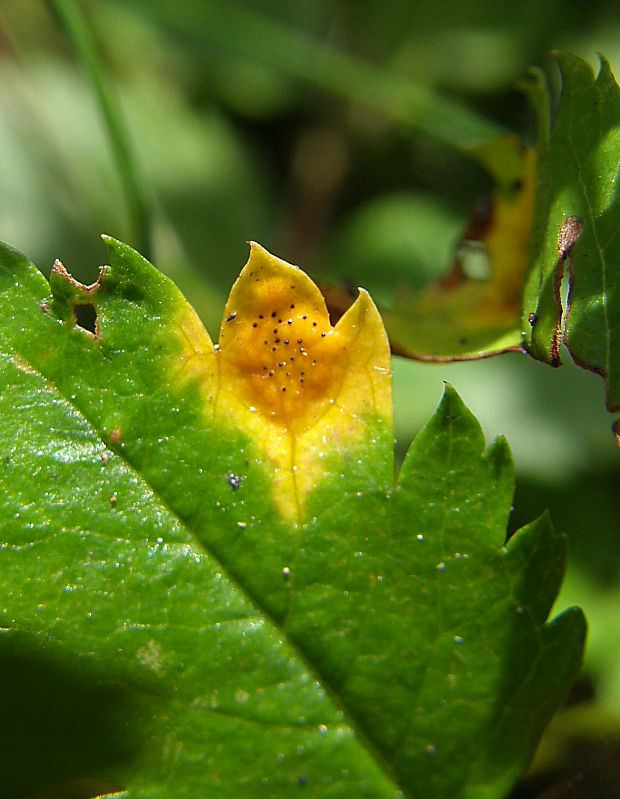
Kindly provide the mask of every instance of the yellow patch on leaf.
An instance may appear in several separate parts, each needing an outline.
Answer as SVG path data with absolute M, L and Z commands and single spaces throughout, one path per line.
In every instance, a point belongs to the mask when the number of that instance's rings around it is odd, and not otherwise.
M 391 378 L 389 346 L 379 313 L 367 293 L 363 291 L 335 327 L 331 326 L 324 299 L 316 286 L 303 271 L 275 257 L 253 242 L 249 260 L 233 287 L 225 310 L 215 362 L 218 386 L 214 404 L 215 414 L 250 435 L 273 468 L 275 499 L 284 517 L 298 520 L 302 515 L 305 498 L 322 476 L 324 460 L 333 450 L 360 442 L 365 434 L 367 413 L 389 422 L 392 417 Z

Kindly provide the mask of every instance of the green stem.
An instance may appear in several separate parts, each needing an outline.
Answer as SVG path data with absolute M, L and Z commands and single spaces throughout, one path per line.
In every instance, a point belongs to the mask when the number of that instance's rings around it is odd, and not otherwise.
M 77 0 L 48 0 L 76 53 L 91 83 L 103 117 L 123 188 L 134 246 L 148 259 L 151 255 L 151 235 L 152 225 L 150 204 L 142 190 L 137 168 L 125 123 L 119 108 L 119 102 L 107 78 L 106 71 L 93 34 L 87 23 Z

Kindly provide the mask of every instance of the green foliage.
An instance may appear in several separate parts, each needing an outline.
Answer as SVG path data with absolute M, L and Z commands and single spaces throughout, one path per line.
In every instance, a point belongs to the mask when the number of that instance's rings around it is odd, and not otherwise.
M 400 307 L 405 341 L 416 354 L 431 340 L 442 357 L 527 345 L 533 355 L 554 362 L 565 320 L 571 354 L 606 377 L 613 409 L 615 259 L 613 186 L 617 92 L 607 65 L 596 78 L 585 62 L 561 55 L 562 99 L 549 50 L 566 49 L 593 63 L 602 51 L 618 75 L 620 7 L 597 0 L 581 5 L 494 2 L 413 4 L 406 0 L 353 4 L 345 0 L 307 0 L 286 4 L 260 0 L 173 4 L 166 0 L 32 0 L 0 4 L 0 151 L 0 236 L 48 267 L 58 254 L 85 284 L 93 280 L 101 229 L 145 252 L 181 288 L 212 332 L 218 327 L 225 298 L 245 254 L 244 239 L 256 239 L 311 269 L 314 278 L 346 290 L 365 286 L 384 312 Z M 515 452 L 517 489 L 510 533 L 548 507 L 555 526 L 568 534 L 570 565 L 555 611 L 577 603 L 587 611 L 590 630 L 584 671 L 567 707 L 555 718 L 516 793 L 530 798 L 578 776 L 581 792 L 613 799 L 619 794 L 616 742 L 620 733 L 619 586 L 620 463 L 604 409 L 602 381 L 563 356 L 564 366 L 556 371 L 521 355 L 434 366 L 393 358 L 397 458 L 435 409 L 444 380 L 454 384 L 483 424 L 487 439 L 506 433 Z M 42 799 L 41 785 L 62 782 L 43 799 L 83 799 L 122 787 L 149 751 L 150 707 L 162 708 L 161 679 L 146 684 L 121 668 L 127 653 L 113 651 L 107 663 L 59 640 L 52 612 L 47 633 L 14 630 L 0 636 L 0 672 L 3 679 L 2 788 L 14 799 L 17 786 Z M 471 156 L 470 142 L 514 130 L 525 143 L 534 139 L 527 99 L 515 87 L 531 63 L 548 73 L 550 90 L 539 75 L 529 86 L 540 120 L 537 150 L 546 178 L 539 184 L 524 315 L 519 290 L 485 294 L 478 269 L 467 292 L 480 294 L 484 311 L 509 311 L 499 322 L 510 338 L 497 337 L 482 313 L 464 313 L 464 304 L 447 296 L 438 326 L 424 292 L 454 263 L 468 214 L 497 188 Z M 150 423 L 168 402 L 157 394 L 131 404 L 134 380 L 118 395 L 86 344 L 105 348 L 76 327 L 71 335 L 86 348 L 83 359 L 69 358 L 22 407 L 25 419 L 54 385 L 79 398 L 100 398 L 92 437 L 97 466 L 130 455 L 158 493 L 162 484 L 179 502 L 186 495 L 170 467 L 179 435 L 190 444 L 185 475 L 211 508 L 222 485 L 201 480 L 200 436 L 182 417 L 152 446 Z M 252 608 L 261 608 L 258 593 L 277 585 L 274 604 L 261 609 L 273 615 L 287 590 L 283 574 L 255 568 L 290 529 L 272 507 L 269 476 L 226 444 L 230 430 L 213 452 L 232 473 L 265 480 L 262 508 L 274 535 L 261 538 L 242 564 L 236 545 L 222 575 L 243 567 Z M 75 319 L 86 326 L 97 295 L 99 319 L 113 339 L 119 316 L 101 292 L 87 292 L 57 271 L 52 276 L 56 299 L 40 317 L 41 346 L 60 347 Z M 222 497 L 234 533 L 206 520 L 215 537 L 200 544 L 190 530 L 191 551 L 224 557 L 244 528 L 246 478 Z M 160 378 L 147 370 L 153 354 L 122 327 L 106 355 L 121 373 L 147 375 L 137 394 L 144 397 Z M 563 313 L 557 297 L 559 197 L 567 198 L 566 213 L 585 224 L 565 263 L 564 300 L 571 268 L 580 273 L 572 287 L 572 311 Z M 140 307 L 159 313 L 126 277 L 124 316 L 174 363 L 180 349 Z M 69 428 L 31 417 L 36 461 Z M 388 485 L 392 442 L 386 435 L 360 455 L 380 470 L 377 485 Z M 56 606 L 65 596 L 41 563 L 30 569 L 31 586 Z M 18 472 L 22 446 L 10 421 L 16 412 L 0 381 L 0 405 L 10 413 L 4 443 Z M 88 494 L 79 489 L 70 466 L 62 472 L 73 492 L 52 484 L 49 496 L 88 503 L 107 473 Z M 364 483 L 354 458 L 346 470 L 330 458 L 336 481 L 348 494 Z M 509 201 L 514 191 L 504 159 L 486 165 Z M 42 489 L 33 482 L 31 462 L 24 460 L 19 486 L 25 502 Z M 51 459 L 51 471 L 80 453 L 79 438 Z M 19 302 L 6 324 L 19 338 L 22 314 Z M 38 303 L 47 289 L 33 270 L 32 297 Z M 136 434 L 121 439 L 120 405 Z M 126 511 L 118 484 L 109 495 L 110 506 Z M 23 357 L 13 363 L 27 376 L 32 368 Z M 48 497 L 52 515 L 65 512 Z M 22 513 L 36 514 L 35 499 Z M 309 789 L 302 779 L 291 791 Z M 125 588 L 115 581 L 116 599 Z
M 287 796 L 299 787 L 316 796 L 502 797 L 531 757 L 545 724 L 566 695 L 581 662 L 585 626 L 581 611 L 572 610 L 546 623 L 565 567 L 565 542 L 544 517 L 520 530 L 504 545 L 515 477 L 507 445 L 501 438 L 485 453 L 481 428 L 449 387 L 437 413 L 413 443 L 394 488 L 390 431 L 367 428 L 377 442 L 363 461 L 335 442 L 325 472 L 345 476 L 320 482 L 308 500 L 308 515 L 299 523 L 286 521 L 276 507 L 259 445 L 227 422 L 206 416 L 199 381 L 181 379 L 174 367 L 183 351 L 188 307 L 174 286 L 131 249 L 107 238 L 111 264 L 92 288 L 79 285 L 56 266 L 50 286 L 25 258 L 5 245 L 0 263 L 1 374 L 0 415 L 2 628 L 5 698 L 18 730 L 25 713 L 31 714 L 42 738 L 54 734 L 53 751 L 24 749 L 22 733 L 3 742 L 10 768 L 0 795 L 10 797 L 88 776 L 99 791 L 125 787 L 127 797 L 184 797 L 214 791 L 224 797 Z M 97 310 L 96 336 L 81 328 L 72 314 L 87 301 Z M 56 723 L 59 705 L 67 724 Z

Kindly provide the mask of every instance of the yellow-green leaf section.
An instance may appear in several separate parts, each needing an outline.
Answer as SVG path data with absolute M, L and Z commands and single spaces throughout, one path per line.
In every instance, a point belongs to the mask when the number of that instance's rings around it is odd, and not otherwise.
M 380 315 L 368 294 L 361 288 L 357 299 L 335 326 L 331 326 L 325 301 L 317 287 L 301 269 L 271 255 L 259 245 L 251 242 L 250 258 L 232 289 L 224 313 L 218 346 L 213 348 L 200 322 L 190 310 L 177 326 L 186 346 L 179 364 L 179 374 L 200 379 L 207 414 L 238 428 L 254 441 L 271 468 L 275 501 L 285 519 L 297 520 L 303 517 L 306 496 L 322 478 L 326 457 L 336 449 L 351 449 L 367 435 L 367 418 L 369 414 L 392 423 L 391 371 L 389 345 Z

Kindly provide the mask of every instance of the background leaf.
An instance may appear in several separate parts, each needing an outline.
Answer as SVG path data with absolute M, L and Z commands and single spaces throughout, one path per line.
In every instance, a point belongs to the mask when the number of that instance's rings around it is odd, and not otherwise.
M 451 272 L 417 292 L 406 285 L 400 286 L 392 307 L 383 313 L 395 354 L 429 361 L 438 360 L 474 359 L 521 348 L 521 298 L 526 267 L 535 191 L 535 155 L 514 137 L 506 136 L 471 149 L 479 161 L 487 166 L 495 181 L 494 193 L 473 210 L 469 225 L 454 256 Z
M 617 197 L 618 162 L 620 157 L 620 91 L 607 61 L 603 59 L 597 77 L 586 62 L 574 56 L 557 53 L 556 57 L 562 72 L 563 89 L 561 101 L 550 136 L 548 131 L 550 123 L 540 75 L 536 73 L 531 94 L 537 105 L 540 119 L 539 150 L 539 184 L 531 249 L 531 262 L 524 300 L 524 330 L 528 330 L 527 345 L 534 357 L 559 365 L 559 345 L 563 341 L 578 364 L 601 375 L 605 380 L 608 410 L 620 410 L 620 347 L 618 342 L 620 245 L 617 236 L 620 215 Z M 565 271 L 570 285 L 565 318 L 561 293 L 561 281 Z
M 206 417 L 199 383 L 178 369 L 189 340 L 202 347 L 195 316 L 173 285 L 131 249 L 107 238 L 111 264 L 94 287 L 81 286 L 56 267 L 50 298 L 46 281 L 24 257 L 4 246 L 0 270 L 2 334 L 2 536 L 3 624 L 7 653 L 31 669 L 49 668 L 59 697 L 76 671 L 97 708 L 110 704 L 103 731 L 120 726 L 124 734 L 109 750 L 61 759 L 21 778 L 19 740 L 9 742 L 14 793 L 87 776 L 104 785 L 128 787 L 130 796 L 194 796 L 206 786 L 224 796 L 288 795 L 297 785 L 323 796 L 502 796 L 531 756 L 544 725 L 564 697 L 581 663 L 584 617 L 575 609 L 545 624 L 564 569 L 565 543 L 544 518 L 520 530 L 504 545 L 513 487 L 512 461 L 501 438 L 486 453 L 480 428 L 451 388 L 433 419 L 414 443 L 394 488 L 390 430 L 368 424 L 369 445 L 331 449 L 322 481 L 310 495 L 303 523 L 286 522 L 275 506 L 260 448 L 235 428 L 235 421 Z M 91 301 L 97 315 L 96 336 L 76 324 L 74 306 Z M 46 724 L 54 717 L 53 700 L 39 711 Z M 28 707 L 28 686 L 12 705 Z M 75 743 L 60 732 L 60 749 Z M 243 475 L 243 482 L 232 485 L 229 474 Z

